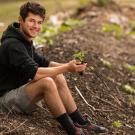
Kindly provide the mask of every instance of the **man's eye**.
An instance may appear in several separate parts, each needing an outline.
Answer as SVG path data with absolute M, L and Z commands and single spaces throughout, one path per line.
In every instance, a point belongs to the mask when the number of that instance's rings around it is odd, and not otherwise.
M 34 22 L 34 20 L 30 20 L 30 22 Z
M 42 22 L 38 22 L 38 24 L 42 24 Z

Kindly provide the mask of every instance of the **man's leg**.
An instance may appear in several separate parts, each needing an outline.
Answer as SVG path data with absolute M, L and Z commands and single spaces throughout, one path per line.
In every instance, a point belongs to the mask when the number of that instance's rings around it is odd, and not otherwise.
M 62 101 L 64 105 L 66 110 L 69 114 L 73 112 L 77 109 L 77 107 L 72 95 L 70 90 L 69 89 L 66 81 L 64 76 L 62 75 L 64 74 L 60 74 L 54 77 L 53 78 L 57 86 L 58 91 Z
M 63 75 L 64 74 L 60 74 L 54 77 L 53 78 L 57 86 L 59 94 L 63 103 L 68 114 L 72 114 L 70 116 L 75 123 L 76 121 L 82 124 L 86 123 L 86 122 L 79 111 L 78 112 L 76 104 L 71 94 L 71 91 L 70 91 L 65 78 Z M 54 62 L 52 63 L 51 63 L 50 67 L 54 67 L 59 66 L 59 63 Z
M 72 95 L 71 96 L 71 92 L 68 86 L 64 76 L 61 74 L 59 76 L 58 74 L 55 78 L 54 76 L 53 78 L 56 83 L 58 90 L 60 96 L 64 105 L 66 110 L 67 110 L 68 113 L 71 117 L 74 122 L 79 122 L 81 124 L 85 124 L 86 122 L 85 120 L 77 108 L 77 107 Z
M 54 81 L 51 78 L 47 77 L 48 78 L 44 78 L 39 80 L 35 82 L 33 82 L 27 85 L 26 87 L 26 91 L 31 99 L 31 102 L 35 103 L 41 99 L 43 98 L 46 104 L 50 110 L 53 115 L 54 116 L 56 117 L 66 112 L 65 108 L 61 100 Z
M 73 122 L 66 112 L 66 110 L 60 97 L 55 83 L 53 79 L 49 77 L 47 77 L 42 79 L 41 79 L 35 82 L 33 82 L 27 85 L 26 87 L 26 91 L 29 96 L 32 103 L 35 103 L 43 98 L 48 107 L 50 111 L 53 115 L 64 128 L 67 131 L 68 135 L 76 135 L 77 130 L 76 129 L 74 124 L 73 123 Z M 83 135 L 83 133 L 81 133 L 77 135 Z M 79 132 L 81 132 L 80 130 Z
M 53 78 L 57 86 L 58 91 L 61 99 L 64 105 L 67 112 L 70 113 L 74 112 L 77 108 L 76 104 L 71 94 L 71 92 L 68 87 L 67 84 L 65 77 L 64 78 L 63 74 L 60 74 L 54 77 Z M 60 66 L 60 64 L 56 62 L 52 62 L 49 66 L 51 67 L 55 67 Z
M 97 124 L 92 124 L 88 119 L 87 117 L 82 116 L 82 115 L 78 109 L 77 108 L 73 98 L 70 91 L 68 87 L 65 79 L 63 75 L 62 74 L 58 75 L 55 77 L 54 78 L 55 81 L 59 92 L 59 94 L 63 102 L 63 105 L 64 103 L 66 109 L 69 114 L 69 115 L 76 125 L 81 125 L 77 127 L 83 127 L 89 129 L 87 130 L 92 130 L 96 132 L 97 133 L 102 133 L 106 132 L 106 129 L 104 127 L 96 125 Z

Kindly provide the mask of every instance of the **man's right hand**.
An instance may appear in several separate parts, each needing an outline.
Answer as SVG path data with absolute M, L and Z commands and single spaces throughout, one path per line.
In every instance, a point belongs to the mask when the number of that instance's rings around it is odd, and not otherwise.
M 73 61 L 70 61 L 66 64 L 68 64 L 68 71 L 71 72 L 79 72 L 84 71 L 87 65 L 87 63 L 81 64 L 82 63 L 75 60 L 71 60 Z

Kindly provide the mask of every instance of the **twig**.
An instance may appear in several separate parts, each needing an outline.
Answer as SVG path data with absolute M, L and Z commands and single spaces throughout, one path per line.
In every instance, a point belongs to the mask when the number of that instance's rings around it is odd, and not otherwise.
M 76 85 L 75 88 L 78 93 L 83 100 L 86 103 L 86 105 L 88 105 L 90 108 L 88 108 L 91 111 L 92 114 L 95 117 L 96 120 L 97 118 L 94 112 L 93 112 L 98 111 L 98 112 L 111 112 L 115 110 L 102 110 L 102 109 L 97 109 L 88 103 L 84 97 L 83 96 L 78 88 Z M 90 108 L 92 108 L 90 109 Z M 91 110 L 92 109 L 92 110 Z
M 108 90 L 111 90 L 109 86 L 108 88 L 108 85 L 105 83 L 107 82 L 105 82 L 101 79 L 106 77 L 103 76 L 103 75 L 97 72 L 92 68 L 90 66 L 90 68 L 95 74 L 103 83 Z M 106 103 L 122 111 L 124 111 L 124 110 L 112 104 L 111 103 L 104 100 L 96 96 L 96 98 L 97 98 Z M 118 86 L 121 86 L 119 85 L 121 84 L 117 83 Z M 102 77 L 103 78 L 101 78 L 101 77 Z M 107 79 L 107 81 L 108 81 L 108 80 Z
M 109 102 L 104 100 L 105 99 L 102 99 L 97 96 L 94 97 L 102 101 L 103 102 L 104 102 L 112 106 L 117 109 L 122 110 L 120 111 L 124 111 L 124 110 L 116 106 Z
M 120 106 L 122 106 L 122 105 L 118 98 L 112 95 L 109 96 Z
M 103 109 L 99 109 L 100 112 L 114 112 L 114 110 L 108 110 L 110 109 L 107 110 Z
M 88 103 L 84 97 L 81 93 L 77 86 L 75 86 L 75 88 L 78 93 L 83 100 L 86 104 L 87 105 L 95 111 L 96 110 L 95 107 L 94 107 Z
M 48 110 L 44 108 L 41 100 L 37 102 L 36 105 L 43 110 L 49 112 Z
M 135 128 L 130 125 L 125 123 L 125 126 L 131 129 L 135 129 Z
M 5 130 L 1 132 L 0 131 L 0 135 L 7 134 L 11 133 L 19 128 L 27 122 L 28 120 L 23 121 L 25 122 L 20 123 L 20 125 L 15 128 L 13 128 L 13 129 L 6 132 L 5 131 Z M 7 129 L 6 128 L 6 130 L 7 130 Z
M 9 111 L 5 117 L 6 120 L 11 112 L 12 114 L 12 112 L 14 108 L 13 106 Z

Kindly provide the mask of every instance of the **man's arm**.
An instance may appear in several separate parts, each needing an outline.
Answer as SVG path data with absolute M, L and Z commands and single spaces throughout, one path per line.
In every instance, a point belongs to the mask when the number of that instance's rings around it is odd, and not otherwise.
M 66 63 L 60 63 L 52 61 L 50 61 L 49 66 L 50 67 L 55 67 L 64 65 Z
M 79 64 L 78 66 L 78 62 L 77 62 L 74 60 L 71 61 L 67 63 L 63 64 L 58 63 L 59 66 L 52 67 L 50 66 L 52 65 L 48 65 L 51 67 L 40 67 L 42 68 L 39 67 L 34 78 L 34 81 L 38 80 L 42 78 L 48 77 L 52 77 L 62 73 L 71 72 L 79 72 L 85 70 L 86 66 L 86 64 Z

